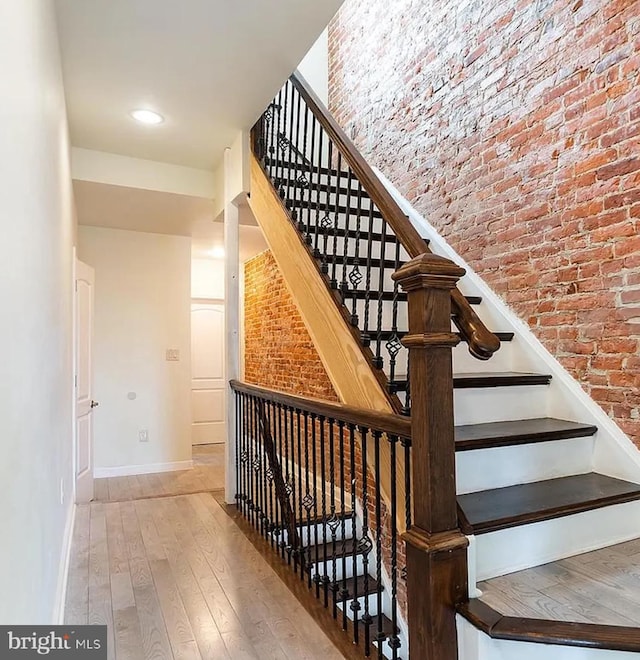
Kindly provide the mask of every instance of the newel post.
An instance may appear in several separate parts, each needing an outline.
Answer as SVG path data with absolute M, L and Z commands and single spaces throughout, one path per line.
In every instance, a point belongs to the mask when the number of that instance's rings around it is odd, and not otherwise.
M 409 643 L 410 657 L 416 660 L 457 660 L 457 644 L 455 618 L 455 604 L 467 599 L 466 537 L 458 530 L 456 498 L 452 360 L 452 349 L 459 341 L 457 335 L 451 332 L 451 291 L 465 271 L 446 258 L 431 254 L 423 254 L 401 267 L 393 276 L 408 295 L 409 332 L 403 340 L 410 356 L 411 419 L 412 445 L 413 525 L 406 533 Z

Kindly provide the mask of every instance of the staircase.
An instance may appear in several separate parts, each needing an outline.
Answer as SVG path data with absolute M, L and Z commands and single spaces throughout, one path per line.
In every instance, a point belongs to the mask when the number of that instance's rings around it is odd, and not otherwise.
M 491 306 L 486 309 L 482 292 L 464 278 L 452 294 L 451 332 L 461 343 L 453 349 L 454 444 L 455 448 L 458 526 L 470 541 L 468 560 L 469 594 L 478 597 L 477 582 L 640 537 L 640 486 L 626 475 L 640 475 L 633 464 L 622 477 L 613 470 L 595 470 L 596 443 L 603 433 L 591 418 L 576 419 L 574 405 L 566 404 L 568 419 L 548 412 L 562 407 L 567 393 L 554 383 L 554 374 L 530 368 L 536 357 L 523 358 L 516 327 L 497 326 L 488 331 L 480 318 L 506 320 Z M 392 276 L 404 264 L 430 249 L 430 237 L 396 207 L 392 193 L 382 194 L 370 170 L 303 81 L 294 74 L 254 128 L 253 147 L 261 172 L 273 189 L 299 239 L 301 251 L 295 258 L 312 260 L 318 280 L 329 293 L 349 333 L 388 401 L 388 412 L 410 417 L 412 410 L 411 351 L 402 343 L 416 317 L 410 317 L 409 296 Z M 374 575 L 355 537 L 363 513 L 352 510 L 345 514 L 351 523 L 337 550 L 329 524 L 337 524 L 324 516 L 297 526 L 310 583 L 315 581 L 316 595 L 329 605 L 328 593 L 335 593 L 334 606 L 345 621 L 359 611 L 366 611 L 363 634 L 372 639 L 380 657 L 408 658 L 400 614 L 389 619 L 393 602 L 378 570 Z M 459 611 L 475 627 L 490 635 L 491 608 L 475 606 L 473 600 L 460 603 Z M 529 621 L 519 638 L 536 642 L 536 623 Z M 584 642 L 590 635 L 588 623 L 574 634 Z M 292 258 L 271 245 L 276 261 Z M 379 621 L 374 636 L 368 630 L 369 623 Z M 572 644 L 566 636 L 548 643 Z M 346 566 L 344 557 L 362 557 Z M 259 207 L 255 214 L 262 225 Z

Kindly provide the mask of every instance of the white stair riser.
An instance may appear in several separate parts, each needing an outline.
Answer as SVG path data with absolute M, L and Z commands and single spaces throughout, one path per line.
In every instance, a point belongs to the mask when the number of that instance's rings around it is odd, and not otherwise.
M 335 567 L 335 579 L 340 580 L 344 577 L 349 578 L 354 576 L 354 564 L 352 557 L 348 556 L 346 564 L 344 573 L 342 560 L 337 560 Z M 311 563 L 311 575 L 313 576 L 317 573 L 322 576 L 326 576 L 334 580 L 333 565 L 331 561 L 327 561 L 325 574 L 325 564 L 321 561 L 318 565 L 316 570 L 316 563 Z M 358 556 L 355 565 L 355 574 L 358 575 L 364 574 L 364 564 L 362 556 Z M 314 558 L 312 556 L 309 561 L 314 562 Z
M 371 616 L 376 616 L 379 612 L 378 607 L 377 594 L 370 594 L 367 599 L 368 601 L 368 611 Z M 345 602 L 340 602 L 336 604 L 341 611 L 346 607 L 348 619 L 349 618 L 353 620 L 353 610 L 351 609 L 351 605 L 354 601 L 354 599 L 350 599 Z M 360 617 L 365 613 L 365 598 L 361 595 L 357 600 L 360 605 L 360 608 L 357 615 Z
M 522 386 L 458 389 L 454 390 L 454 416 L 456 425 L 460 425 L 545 417 L 547 412 L 547 386 L 543 385 L 531 386 Z
M 307 526 L 299 526 L 298 532 L 302 545 L 306 546 L 325 543 L 325 541 L 331 543 L 334 539 L 331 531 L 322 524 Z M 344 537 L 342 531 L 342 526 L 339 526 L 336 531 L 335 540 L 340 541 L 352 538 L 352 524 L 350 520 L 345 522 Z M 282 530 L 280 537 L 287 544 L 289 539 L 289 534 L 288 530 Z M 317 529 L 317 542 L 316 539 L 316 527 Z
M 454 373 L 472 373 L 492 371 L 493 372 L 507 372 L 512 371 L 512 353 L 514 349 L 512 342 L 502 342 L 499 351 L 493 356 L 489 362 L 480 360 L 470 355 L 467 342 L 461 342 L 453 351 L 453 369 Z
M 493 639 L 476 628 L 464 618 L 458 615 L 457 620 L 458 642 L 458 660 L 638 660 L 638 654 L 629 652 L 585 648 L 579 647 Z
M 576 474 L 583 474 L 591 471 L 594 441 L 592 437 L 540 443 L 460 452 L 456 452 L 456 474 L 458 494 L 469 493 Z
M 517 571 L 640 537 L 640 500 L 601 508 L 555 519 L 475 536 L 475 562 L 477 581 L 483 580 Z

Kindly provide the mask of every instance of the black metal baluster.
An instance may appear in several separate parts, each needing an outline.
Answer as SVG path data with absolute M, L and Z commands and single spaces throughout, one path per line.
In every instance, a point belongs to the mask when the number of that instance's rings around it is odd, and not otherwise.
M 301 429 L 301 410 L 296 407 L 296 426 L 297 456 L 296 466 L 297 464 L 297 502 L 298 510 L 297 510 L 299 530 L 300 530 L 299 538 L 298 557 L 300 569 L 300 578 L 304 579 L 305 562 L 303 549 L 304 545 L 303 541 L 304 531 L 302 483 L 302 452 Z
M 284 434 L 283 432 L 284 450 L 284 462 L 285 466 L 284 471 L 284 488 L 283 499 L 286 495 L 286 499 L 289 500 L 291 483 L 289 457 L 289 435 L 288 412 L 288 406 L 283 405 L 281 409 L 281 414 L 283 418 Z M 290 566 L 292 557 L 291 558 L 292 539 L 290 538 L 290 525 L 286 524 L 287 541 L 283 549 L 286 551 L 288 565 L 289 563 Z M 286 521 L 288 524 L 290 521 Z
M 305 469 L 305 495 L 302 502 L 306 512 L 307 533 L 307 539 L 305 545 L 308 548 L 311 544 L 311 519 L 310 512 L 313 505 L 314 498 L 311 496 L 309 474 L 310 474 L 309 463 L 309 413 L 303 410 L 304 424 Z M 308 588 L 311 588 L 311 559 L 309 555 L 309 550 L 304 550 L 305 563 L 304 569 L 307 573 Z
M 268 428 L 273 442 L 273 456 L 276 460 L 271 467 L 272 473 L 270 478 L 272 493 L 273 512 L 271 537 L 273 541 L 272 546 L 279 553 L 280 517 L 280 507 L 279 503 L 276 483 L 277 458 L 277 427 L 276 408 L 274 402 L 267 402 L 269 410 Z
M 306 224 L 308 224 L 308 198 L 310 197 L 311 190 L 311 186 L 310 182 L 311 178 L 308 167 L 312 164 L 312 160 L 308 162 L 303 162 L 301 173 L 296 182 L 296 187 L 300 192 L 299 205 L 299 213 L 297 226 L 302 236 L 306 236 Z M 303 137 L 302 152 L 305 159 L 307 158 L 307 152 L 309 109 L 305 103 L 304 108 Z M 311 158 L 313 158 L 313 148 Z M 307 219 L 305 224 L 305 215 Z
M 396 450 L 398 441 L 398 437 L 394 435 L 389 435 L 388 439 L 390 446 L 390 461 L 391 465 L 390 482 L 391 494 L 390 492 L 391 505 L 390 516 L 391 538 L 391 613 L 392 629 L 388 640 L 388 644 L 392 651 L 392 660 L 398 660 L 398 650 L 401 646 L 397 631 L 398 616 L 397 607 L 397 545 L 398 541 L 397 526 L 397 463 Z M 381 593 L 378 600 L 381 602 Z
M 240 474 L 240 496 L 239 500 L 241 513 L 245 518 L 247 517 L 246 506 L 246 476 L 245 472 L 246 466 L 246 394 L 242 393 L 240 395 L 240 404 L 241 408 L 240 412 L 241 420 L 240 447 L 240 454 L 239 458 L 240 462 L 239 470 Z
M 337 244 L 338 238 L 340 210 L 340 193 L 342 177 L 342 155 L 339 150 L 337 154 L 336 173 L 336 191 L 332 222 L 332 238 L 331 269 L 331 276 L 330 283 L 332 288 L 338 290 L 337 270 L 338 250 Z M 331 162 L 329 165 L 329 186 L 331 182 Z M 342 253 L 346 256 L 346 246 L 343 246 Z
M 275 163 L 275 177 L 274 181 L 276 189 L 280 197 L 284 199 L 285 191 L 283 184 L 284 180 L 284 159 L 281 146 L 282 123 L 286 123 L 286 108 L 284 102 L 286 100 L 284 97 L 285 88 L 283 87 L 278 94 L 278 104 L 279 110 L 277 116 L 277 121 L 274 126 L 275 130 L 275 134 L 274 145 L 276 162 Z
M 376 556 L 376 581 L 378 585 L 382 585 L 382 553 L 383 549 L 382 538 L 383 533 L 381 499 L 381 477 L 380 454 L 380 445 L 382 433 L 375 429 L 372 434 L 374 445 L 374 483 L 375 507 L 376 529 L 375 534 Z M 379 588 L 376 595 L 377 623 L 376 637 L 378 656 L 379 660 L 383 660 L 383 644 L 386 637 L 384 631 L 383 624 L 382 593 Z
M 356 451 L 356 444 L 355 440 L 356 426 L 352 423 L 348 424 L 349 434 L 349 449 L 350 453 L 349 466 L 350 484 L 351 504 L 351 514 L 350 518 L 351 526 L 352 551 L 351 555 L 352 569 L 352 575 L 355 579 L 358 574 L 357 568 L 358 556 L 357 507 L 356 508 L 357 496 Z M 359 630 L 358 623 L 360 606 L 358 600 L 358 591 L 357 580 L 353 579 L 353 592 L 350 607 L 353 614 L 353 636 L 355 644 L 359 644 Z M 343 616 L 343 629 L 347 629 L 347 624 L 346 601 Z M 343 575 L 343 591 L 348 591 L 347 586 L 346 570 Z
M 288 80 L 286 84 L 289 90 L 289 109 L 290 113 L 289 120 L 289 128 L 286 137 L 287 141 L 289 165 L 287 179 L 287 199 L 289 203 L 293 203 L 292 188 L 292 184 L 296 177 L 297 172 L 296 163 L 297 157 L 295 152 L 293 143 L 294 131 L 294 119 L 295 109 L 294 94 L 295 90 L 291 82 Z
M 367 250 L 366 265 L 365 286 L 364 315 L 362 341 L 365 346 L 369 346 L 371 341 L 370 314 L 371 290 L 372 249 L 373 247 L 373 222 L 374 204 L 370 199 L 368 232 L 367 239 Z
M 283 418 L 283 404 L 277 403 L 278 441 L 278 451 L 277 462 L 281 477 L 284 482 L 283 458 L 284 456 L 283 442 L 286 444 L 284 437 L 283 430 L 284 423 Z M 286 529 L 286 513 L 282 499 L 284 498 L 285 492 L 281 493 L 279 502 L 280 506 L 280 517 L 281 521 L 279 533 L 279 545 L 281 557 L 285 560 L 286 550 L 285 536 L 284 532 Z
M 262 506 L 263 510 L 262 515 L 262 525 L 263 535 L 266 540 L 271 540 L 271 514 L 269 506 L 269 479 L 270 469 L 267 451 L 264 441 L 264 437 L 258 434 L 258 437 L 262 437 L 262 469 L 261 476 Z M 259 425 L 266 420 L 264 400 L 257 410 L 257 418 L 256 427 L 259 428 Z
M 320 468 L 321 490 L 321 508 L 322 514 L 321 518 L 323 528 L 322 532 L 323 548 L 323 562 L 322 583 L 324 587 L 324 604 L 326 608 L 328 604 L 327 577 L 327 536 L 326 531 L 327 519 L 326 480 L 326 442 L 325 424 L 326 418 L 323 416 L 319 416 L 320 426 Z M 320 584 L 317 585 L 317 597 L 320 596 L 319 588 Z
M 329 240 L 328 235 L 333 223 L 335 222 L 335 217 L 333 220 L 330 213 L 331 193 L 331 176 L 330 169 L 327 178 L 327 190 L 321 211 L 319 198 L 322 186 L 319 183 L 318 192 L 318 206 L 319 212 L 318 216 L 322 234 L 321 270 L 324 275 L 329 272 L 328 258 Z M 329 139 L 328 144 L 328 160 L 330 165 L 333 158 L 333 143 Z
M 341 547 L 341 559 L 342 589 L 340 589 L 334 573 L 334 580 L 336 595 L 339 592 L 341 598 L 343 617 L 343 630 L 347 628 L 346 615 L 348 591 L 346 587 L 347 556 L 345 538 L 346 540 L 345 478 L 345 423 L 341 420 L 338 421 L 339 437 L 339 472 L 340 494 L 340 525 Z
M 340 285 L 340 289 L 344 296 L 349 292 L 349 284 L 347 280 L 347 263 L 349 252 L 349 238 L 351 222 L 352 181 L 353 175 L 350 165 L 347 168 L 347 189 L 344 218 L 344 241 L 342 249 L 342 272 Z M 356 243 L 355 253 L 357 254 L 358 247 Z M 356 300 L 354 295 L 354 305 Z
M 385 347 L 389 356 L 389 381 L 392 382 L 396 379 L 396 370 L 397 356 L 403 348 L 402 344 L 398 335 L 398 325 L 399 287 L 398 283 L 394 281 L 393 286 L 392 313 L 392 334 L 385 344 Z M 394 271 L 400 267 L 400 251 L 401 243 L 396 239 L 395 243 L 394 266 Z
M 373 362 L 375 367 L 379 369 L 383 369 L 383 359 L 381 354 L 382 348 L 382 341 L 383 305 L 385 265 L 386 251 L 386 246 L 387 224 L 383 221 L 381 229 L 380 261 L 377 306 L 376 341 L 376 354 Z
M 401 443 L 404 449 L 404 466 L 405 488 L 405 510 L 406 528 L 407 530 L 411 528 L 412 520 L 411 481 L 411 438 L 401 437 Z
M 249 496 L 250 494 L 249 507 L 250 522 L 252 526 L 255 526 L 255 473 L 254 469 L 255 451 L 255 434 L 252 432 L 251 425 L 252 418 L 256 403 L 253 402 L 249 410 L 248 419 L 249 425 L 248 462 Z
M 322 256 L 319 248 L 319 237 L 321 232 L 320 219 L 320 206 L 317 202 L 318 192 L 322 184 L 323 169 L 322 164 L 323 148 L 324 130 L 320 125 L 319 129 L 318 144 L 319 148 L 317 172 L 318 176 L 314 186 L 316 194 L 315 215 L 313 246 L 313 253 L 316 260 Z M 329 149 L 333 148 L 332 147 L 330 140 L 327 138 Z
M 318 515 L 317 470 L 317 422 L 319 418 L 313 413 L 311 414 L 312 428 L 312 443 L 313 473 L 312 486 L 314 490 L 313 497 L 313 511 L 314 509 L 313 526 L 315 559 L 313 581 L 316 586 L 316 598 L 320 597 L 320 586 L 321 578 L 320 574 L 319 543 L 319 539 L 318 528 L 320 524 Z
M 364 578 L 364 613 L 361 618 L 364 628 L 364 634 L 365 646 L 364 650 L 366 658 L 370 656 L 371 642 L 371 632 L 372 618 L 369 611 L 369 554 L 372 548 L 372 544 L 369 536 L 369 532 L 368 469 L 367 451 L 368 447 L 369 429 L 361 425 L 360 429 L 362 448 L 362 506 L 363 512 L 362 535 L 358 542 L 359 550 L 362 555 Z
M 240 510 L 240 458 L 240 439 L 241 429 L 240 422 L 241 418 L 240 411 L 240 400 L 241 394 L 234 390 L 234 398 L 235 404 L 234 408 L 235 426 L 235 455 L 234 459 L 235 469 L 235 498 L 236 508 Z
M 356 220 L 354 242 L 355 247 L 352 267 L 348 274 L 349 283 L 354 291 L 358 290 L 363 278 L 360 268 L 360 246 L 361 228 L 362 220 L 361 216 L 362 198 L 362 185 L 356 178 L 357 186 L 357 203 Z M 352 326 L 358 327 L 359 323 L 359 316 L 357 312 L 357 296 L 353 295 L 352 310 L 350 321 Z
M 314 188 L 319 185 L 319 181 L 314 181 L 314 171 L 316 155 L 316 142 L 317 122 L 315 115 L 311 114 L 312 125 L 311 134 L 310 159 L 308 174 L 308 181 L 306 209 L 305 241 L 307 245 L 312 246 L 312 235 L 313 229 L 311 220 L 312 214 L 312 201 Z M 318 166 L 318 180 L 320 176 Z M 307 107 L 307 114 L 310 112 Z M 320 156 L 317 157 L 320 161 Z
M 329 585 L 331 585 L 332 597 L 332 611 L 334 619 L 337 618 L 337 592 L 338 588 L 337 579 L 337 545 L 336 541 L 337 531 L 340 523 L 336 513 L 335 488 L 335 421 L 331 418 L 329 418 L 328 434 L 329 438 L 330 488 L 330 516 L 327 522 L 331 535 L 331 543 L 333 560 L 332 563 L 332 574 L 330 582 L 329 576 L 325 573 L 325 606 L 328 605 L 327 601 Z
M 251 407 L 250 424 L 252 431 L 252 436 L 254 439 L 254 449 L 252 457 L 252 477 L 255 483 L 254 500 L 254 524 L 257 531 L 261 531 L 262 520 L 261 519 L 261 470 L 261 460 L 263 444 L 263 439 L 260 434 L 255 432 L 257 416 L 257 407 L 260 402 L 256 400 L 256 404 Z
M 297 90 L 291 84 L 293 97 L 296 101 L 295 106 L 296 110 L 295 115 L 295 139 L 292 138 L 293 143 L 292 158 L 295 158 L 296 166 L 292 179 L 292 195 L 291 199 L 293 206 L 291 213 L 292 220 L 297 223 L 301 213 L 301 206 L 300 197 L 298 193 L 300 189 L 300 181 L 304 174 L 305 162 L 305 158 L 304 151 L 300 151 L 300 133 L 301 119 L 302 101 L 301 96 Z

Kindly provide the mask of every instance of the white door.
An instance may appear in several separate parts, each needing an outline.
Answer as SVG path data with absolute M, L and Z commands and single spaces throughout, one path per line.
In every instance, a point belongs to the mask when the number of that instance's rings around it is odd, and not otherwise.
M 192 344 L 191 348 L 192 370 L 192 441 L 193 445 L 216 443 L 223 443 L 225 439 L 225 414 L 224 339 L 224 305 L 220 303 L 192 303 L 191 320 Z
M 94 270 L 83 263 L 76 260 L 75 305 L 76 368 L 75 393 L 76 427 L 75 432 L 75 459 L 76 502 L 81 503 L 92 501 L 94 493 L 93 472 L 93 435 L 92 412 L 97 403 L 92 400 L 92 346 L 93 322 Z

